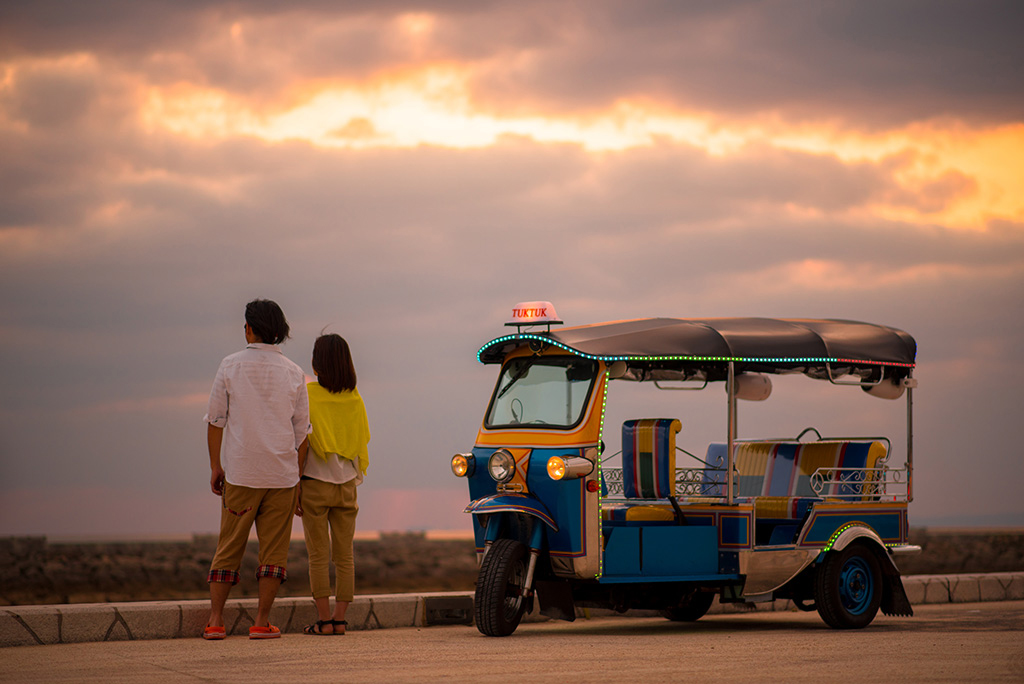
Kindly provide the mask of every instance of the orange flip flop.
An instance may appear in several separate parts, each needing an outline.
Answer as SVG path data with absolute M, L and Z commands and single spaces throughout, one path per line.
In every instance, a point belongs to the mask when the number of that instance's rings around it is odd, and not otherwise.
M 249 639 L 260 639 L 279 638 L 282 634 L 277 626 L 269 625 L 265 627 L 255 626 L 250 627 L 249 632 Z
M 207 625 L 204 629 L 202 636 L 203 639 L 208 640 L 221 640 L 226 638 L 226 630 L 224 626 L 211 626 Z

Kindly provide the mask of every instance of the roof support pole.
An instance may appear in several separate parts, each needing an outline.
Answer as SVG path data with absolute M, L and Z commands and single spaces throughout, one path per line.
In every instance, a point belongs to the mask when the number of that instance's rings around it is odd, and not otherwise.
M 907 461 L 906 465 L 907 471 L 907 499 L 908 503 L 913 501 L 913 398 L 913 388 L 916 382 L 908 379 L 905 383 L 907 387 L 906 391 L 907 403 Z
M 733 502 L 734 450 L 734 445 L 736 438 L 736 416 L 737 410 L 734 362 L 730 361 L 728 367 L 727 389 L 728 399 L 728 424 L 727 447 L 727 504 L 732 506 Z

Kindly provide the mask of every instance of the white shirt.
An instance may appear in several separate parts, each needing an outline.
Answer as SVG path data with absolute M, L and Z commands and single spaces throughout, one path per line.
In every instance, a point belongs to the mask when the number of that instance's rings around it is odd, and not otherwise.
M 297 449 L 311 429 L 305 378 L 302 369 L 283 355 L 276 345 L 254 343 L 222 360 L 215 378 L 205 419 L 212 426 L 224 429 L 221 458 L 227 483 L 254 488 L 285 488 L 294 486 L 299 480 Z
M 355 479 L 357 485 L 362 483 L 363 477 L 358 468 L 350 459 L 340 457 L 335 454 L 327 454 L 327 460 L 321 460 L 310 448 L 308 452 L 304 475 L 322 481 L 337 484 L 343 484 Z

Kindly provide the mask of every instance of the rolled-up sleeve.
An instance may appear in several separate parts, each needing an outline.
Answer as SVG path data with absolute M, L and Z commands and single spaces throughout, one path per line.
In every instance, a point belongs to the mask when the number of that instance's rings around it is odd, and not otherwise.
M 212 426 L 223 429 L 227 425 L 229 404 L 225 370 L 223 362 L 217 372 L 211 392 L 206 415 L 204 416 L 204 420 Z

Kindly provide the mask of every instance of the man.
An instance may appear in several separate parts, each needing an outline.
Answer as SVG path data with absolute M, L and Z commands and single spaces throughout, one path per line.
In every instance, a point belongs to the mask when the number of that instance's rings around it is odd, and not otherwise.
M 287 579 L 286 565 L 300 471 L 299 454 L 305 455 L 307 434 L 310 430 L 308 401 L 303 370 L 283 355 L 278 346 L 289 336 L 289 326 L 279 306 L 274 301 L 257 299 L 245 305 L 245 349 L 222 360 L 215 379 L 206 415 L 212 492 L 222 498 L 221 525 L 218 546 L 208 577 L 211 594 L 211 614 L 202 638 L 225 639 L 223 610 L 232 586 L 240 580 L 238 573 L 250 531 L 255 522 L 259 544 L 259 564 L 257 571 L 259 597 L 256 621 L 248 635 L 253 639 L 280 637 L 280 630 L 269 623 L 269 614 L 281 582 Z

